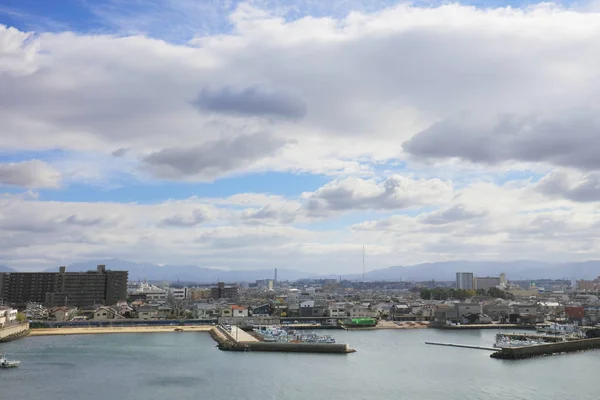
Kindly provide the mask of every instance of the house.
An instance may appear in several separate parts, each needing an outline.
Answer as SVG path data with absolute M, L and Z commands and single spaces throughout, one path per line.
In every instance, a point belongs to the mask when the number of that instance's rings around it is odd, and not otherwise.
M 223 317 L 230 317 L 233 315 L 233 311 L 231 306 L 225 306 L 220 308 L 220 316 Z
M 77 308 L 73 307 L 69 307 L 63 306 L 65 307 L 57 307 L 50 310 L 50 317 L 55 321 L 59 322 L 70 321 L 77 313 Z
M 219 315 L 217 308 L 213 303 L 197 303 L 195 306 L 195 313 L 197 318 L 202 319 L 210 319 L 217 318 Z
M 391 311 L 391 310 L 394 305 L 395 304 L 391 303 L 382 302 L 371 306 L 371 309 L 380 314 L 390 315 Z
M 347 317 L 347 303 L 332 303 L 327 309 L 327 316 L 333 318 L 342 318 Z
M 247 308 L 243 306 L 236 305 L 232 305 L 231 308 L 233 317 L 248 317 L 248 308 Z
M 147 320 L 154 319 L 158 318 L 158 313 L 157 312 L 158 308 L 157 306 L 145 304 L 138 307 L 136 311 L 137 311 L 137 317 L 138 319 Z
M 264 304 L 259 306 L 253 307 L 251 311 L 253 317 L 254 316 L 267 316 L 271 315 L 271 308 L 270 304 Z
M 95 320 L 107 320 L 124 319 L 116 310 L 110 307 L 101 307 L 94 311 L 93 318 Z
M 369 303 L 365 303 L 361 304 L 355 304 L 350 307 L 348 311 L 351 318 L 370 317 L 377 317 L 377 313 L 369 308 Z
M 171 307 L 163 305 L 159 305 L 157 309 L 157 317 L 160 319 L 167 319 L 172 317 L 173 315 L 173 310 Z

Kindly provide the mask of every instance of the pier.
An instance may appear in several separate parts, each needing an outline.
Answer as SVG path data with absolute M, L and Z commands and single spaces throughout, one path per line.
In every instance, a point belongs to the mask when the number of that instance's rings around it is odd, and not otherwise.
M 497 351 L 498 349 L 493 347 L 479 346 L 473 345 L 455 344 L 451 343 L 433 342 L 425 342 L 425 344 L 452 347 L 464 348 L 475 349 L 491 351 Z
M 582 339 L 559 342 L 560 343 L 549 343 L 531 346 L 527 346 L 510 348 L 504 348 L 490 355 L 490 357 L 498 359 L 514 360 L 525 359 L 539 356 L 581 351 L 595 349 L 600 349 L 600 338 L 593 338 L 591 339 Z
M 328 343 L 301 343 L 279 342 L 264 342 L 260 341 L 237 326 L 233 325 L 229 331 L 221 326 L 214 327 L 211 336 L 219 343 L 218 347 L 222 350 L 235 351 L 254 351 L 277 352 L 325 353 L 334 354 L 344 354 L 356 352 L 350 348 L 348 344 Z

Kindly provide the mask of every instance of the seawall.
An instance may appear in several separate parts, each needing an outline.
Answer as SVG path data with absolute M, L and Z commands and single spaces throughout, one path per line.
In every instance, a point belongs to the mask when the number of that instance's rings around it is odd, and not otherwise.
M 24 324 L 15 325 L 0 329 L 0 342 L 7 342 L 21 338 L 27 336 L 30 332 L 29 323 L 22 323 Z
M 575 340 L 557 343 L 551 343 L 532 346 L 528 346 L 512 348 L 505 348 L 490 355 L 492 358 L 513 360 L 524 359 L 538 356 L 569 352 L 573 352 L 594 349 L 600 349 L 600 338 L 594 338 L 592 339 L 587 339 Z
M 345 354 L 355 352 L 355 350 L 349 348 L 349 344 L 325 343 L 287 343 L 265 342 L 250 342 L 245 344 L 250 351 L 281 352 L 319 353 L 338 354 Z

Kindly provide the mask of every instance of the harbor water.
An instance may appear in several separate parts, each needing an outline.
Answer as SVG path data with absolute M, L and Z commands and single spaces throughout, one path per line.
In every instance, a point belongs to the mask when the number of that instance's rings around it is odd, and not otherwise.
M 151 333 L 31 337 L 3 344 L 9 358 L 23 361 L 20 368 L 0 371 L 2 398 L 61 400 L 66 398 L 94 400 L 118 399 L 163 400 L 167 398 L 225 400 L 259 399 L 263 400 L 302 399 L 346 400 L 401 399 L 457 400 L 494 399 L 527 399 L 562 400 L 569 398 L 596 400 L 599 395 L 595 383 L 600 362 L 600 350 L 517 361 L 491 360 L 490 351 L 425 345 L 425 340 L 491 347 L 498 330 L 448 331 L 421 329 L 412 330 L 328 331 L 339 343 L 349 343 L 358 353 L 346 355 L 279 353 L 225 352 L 217 350 L 211 337 L 205 333 Z

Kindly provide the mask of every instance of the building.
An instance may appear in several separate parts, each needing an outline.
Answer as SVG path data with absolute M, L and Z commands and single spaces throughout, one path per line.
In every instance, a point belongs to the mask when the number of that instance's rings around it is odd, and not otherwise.
M 214 299 L 238 299 L 238 290 L 237 286 L 225 286 L 224 282 L 219 282 L 216 287 L 211 288 L 211 297 Z
M 183 300 L 191 298 L 192 293 L 190 289 L 186 287 L 182 288 L 171 288 L 170 290 L 174 300 Z
M 94 311 L 93 318 L 95 320 L 107 320 L 124 319 L 116 310 L 110 307 L 101 307 Z
M 128 271 L 110 271 L 103 265 L 98 265 L 96 271 L 80 272 L 66 272 L 66 267 L 60 267 L 59 272 L 55 273 L 44 272 L 40 273 L 24 273 L 18 272 L 0 273 L 0 299 L 6 303 L 24 307 L 28 303 L 42 303 L 48 307 L 63 306 L 74 306 L 79 307 L 95 305 L 111 305 L 126 299 Z
M 579 280 L 575 283 L 577 283 L 577 290 L 584 291 L 594 291 L 592 292 L 600 291 L 600 277 L 598 277 L 598 278 L 592 281 L 593 280 Z
M 17 319 L 17 310 L 10 307 L 4 306 L 0 306 L 0 327 L 3 327 L 16 323 Z
M 246 307 L 237 305 L 232 305 L 231 308 L 233 317 L 248 317 L 248 310 Z
M 501 285 L 502 279 L 499 277 L 476 277 L 474 280 L 474 287 L 472 287 L 476 290 L 483 290 L 487 291 L 491 288 L 495 288 Z
M 457 289 L 469 290 L 473 290 L 474 281 L 473 280 L 473 273 L 467 272 L 457 272 L 456 275 L 456 285 Z

